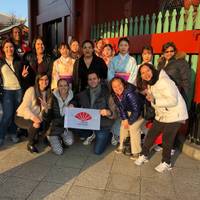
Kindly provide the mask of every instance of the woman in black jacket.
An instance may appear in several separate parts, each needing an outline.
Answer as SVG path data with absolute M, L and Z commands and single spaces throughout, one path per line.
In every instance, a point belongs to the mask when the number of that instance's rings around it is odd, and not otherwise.
M 24 85 L 25 90 L 26 89 L 31 86 L 33 86 L 35 83 L 35 78 L 37 74 L 46 73 L 50 78 L 52 74 L 52 71 L 53 59 L 46 53 L 44 43 L 42 37 L 38 36 L 33 40 L 32 47 L 32 52 L 28 53 L 24 56 L 24 61 L 27 66 L 29 66 L 28 69 L 28 75 L 27 80 Z
M 158 64 L 157 68 L 159 71 L 163 69 L 176 84 L 185 101 L 188 107 L 188 100 L 189 92 L 191 85 L 191 69 L 189 65 L 185 59 L 185 53 L 177 52 L 177 49 L 174 43 L 172 42 L 167 42 L 167 43 L 163 45 L 162 49 L 163 57 L 161 57 L 160 61 Z
M 47 137 L 50 143 L 52 150 L 55 154 L 60 155 L 63 153 L 63 149 L 62 142 L 66 145 L 68 146 L 73 144 L 74 139 L 73 138 L 72 132 L 64 128 L 64 111 L 65 107 L 67 107 L 69 103 L 72 99 L 73 97 L 73 93 L 69 86 L 69 85 L 66 79 L 59 79 L 57 83 L 57 89 L 54 90 L 53 95 L 52 101 L 52 105 L 49 111 L 48 112 L 48 118 L 51 122 L 50 129 L 50 133 Z
M 119 77 L 115 77 L 110 81 L 112 92 L 113 99 L 117 106 L 119 110 L 120 116 L 122 120 L 120 130 L 120 144 L 118 148 L 115 152 L 118 153 L 122 153 L 123 149 L 123 143 L 127 136 L 129 131 L 131 142 L 131 150 L 132 154 L 131 159 L 136 160 L 139 156 L 140 151 L 141 153 L 141 143 L 140 128 L 144 120 L 141 116 L 141 112 L 143 107 L 143 99 L 141 95 L 136 91 L 136 87 L 134 85 L 130 84 L 123 79 Z
M 77 60 L 76 61 L 74 65 L 73 78 L 73 91 L 76 93 L 83 91 L 87 86 L 87 76 L 89 71 L 93 71 L 97 73 L 99 76 L 101 80 L 103 80 L 107 79 L 107 67 L 103 59 L 99 57 L 94 54 L 94 46 L 93 42 L 89 40 L 85 40 L 82 44 L 83 55 Z

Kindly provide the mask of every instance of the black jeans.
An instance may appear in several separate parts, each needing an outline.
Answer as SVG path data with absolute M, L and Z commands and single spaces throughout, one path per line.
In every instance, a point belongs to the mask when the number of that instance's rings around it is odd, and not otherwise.
M 38 133 L 40 129 L 41 128 L 34 128 L 33 126 L 33 122 L 30 120 L 22 118 L 24 117 L 15 116 L 15 121 L 16 125 L 20 128 L 25 129 L 28 131 L 28 140 L 30 145 L 34 145 L 37 137 L 38 137 Z
M 143 145 L 141 154 L 147 156 L 149 155 L 149 151 L 152 146 L 153 145 L 155 140 L 160 133 L 161 132 L 163 133 L 162 140 L 162 145 L 163 149 L 162 156 L 162 162 L 166 162 L 166 163 L 170 164 L 171 156 L 171 150 L 173 146 L 175 138 L 179 128 L 180 128 L 181 124 L 180 122 L 165 123 L 154 120 L 153 125 L 153 126 L 149 131 Z

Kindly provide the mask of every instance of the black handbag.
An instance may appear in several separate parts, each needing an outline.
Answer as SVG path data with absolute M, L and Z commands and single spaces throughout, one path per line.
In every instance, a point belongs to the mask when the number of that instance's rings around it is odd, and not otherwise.
M 153 120 L 155 117 L 155 110 L 151 105 L 151 103 L 147 100 L 145 100 L 145 101 L 142 112 L 142 117 L 146 120 Z

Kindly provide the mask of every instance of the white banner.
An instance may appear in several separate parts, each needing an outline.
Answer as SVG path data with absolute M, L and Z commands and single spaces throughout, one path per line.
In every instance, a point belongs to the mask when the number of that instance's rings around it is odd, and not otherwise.
M 100 130 L 100 115 L 99 110 L 95 109 L 76 108 L 75 108 L 66 108 L 65 111 L 64 127 L 67 128 L 85 129 L 90 130 Z

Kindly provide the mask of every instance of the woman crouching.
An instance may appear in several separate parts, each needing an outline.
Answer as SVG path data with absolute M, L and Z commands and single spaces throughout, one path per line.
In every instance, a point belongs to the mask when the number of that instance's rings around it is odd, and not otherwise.
M 64 128 L 64 110 L 72 99 L 73 97 L 73 93 L 69 86 L 69 85 L 66 79 L 59 79 L 57 83 L 57 88 L 53 93 L 52 101 L 52 105 L 48 112 L 48 118 L 51 122 L 50 127 L 50 133 L 47 137 L 50 143 L 52 150 L 55 154 L 59 155 L 63 154 L 63 145 L 68 145 L 66 146 L 72 145 L 74 141 L 72 132 L 67 129 Z
M 16 125 L 21 128 L 26 129 L 27 129 L 28 133 L 28 143 L 27 148 L 31 153 L 35 152 L 37 153 L 39 152 L 35 145 L 38 140 L 38 134 L 41 129 L 46 129 L 42 131 L 46 131 L 48 127 L 47 122 L 44 117 L 44 113 L 48 113 L 48 107 L 50 106 L 51 102 L 51 93 L 48 75 L 45 73 L 41 73 L 36 76 L 36 80 L 34 86 L 27 89 L 24 95 L 22 103 L 21 103 L 16 112 L 15 121 Z

